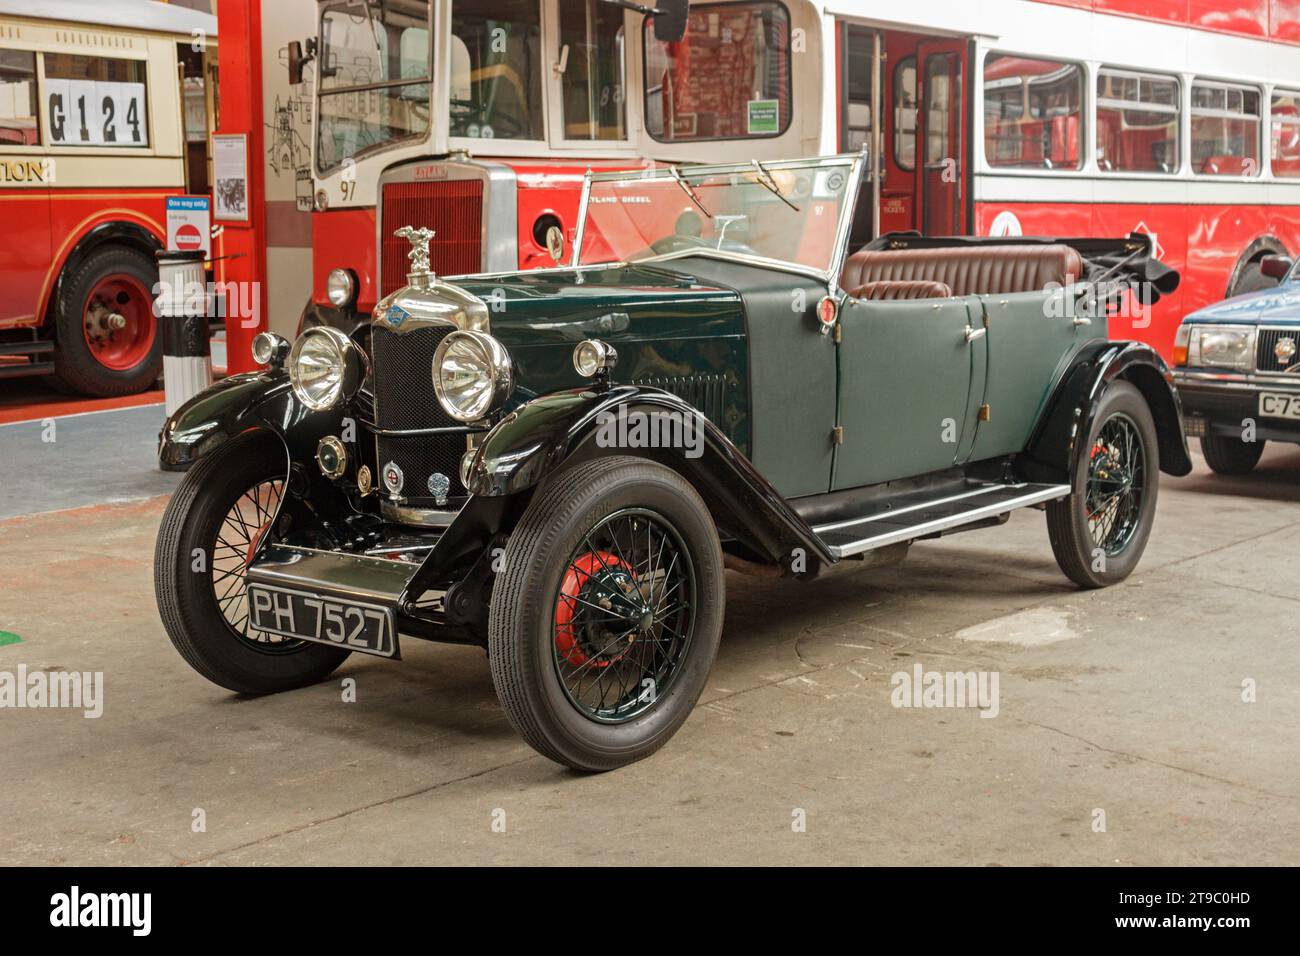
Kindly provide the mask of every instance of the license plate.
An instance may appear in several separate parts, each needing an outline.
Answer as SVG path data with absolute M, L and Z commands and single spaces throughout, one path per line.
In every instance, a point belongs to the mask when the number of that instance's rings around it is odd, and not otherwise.
M 251 627 L 261 631 L 385 657 L 395 657 L 397 650 L 393 611 L 383 606 L 341 600 L 312 593 L 251 583 L 247 588 Z
M 1267 417 L 1300 420 L 1300 393 L 1287 393 L 1261 392 L 1259 396 L 1259 415 Z

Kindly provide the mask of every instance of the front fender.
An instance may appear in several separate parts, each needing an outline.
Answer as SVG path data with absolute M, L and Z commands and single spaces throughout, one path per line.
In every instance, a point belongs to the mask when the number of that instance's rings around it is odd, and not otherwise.
M 467 488 L 475 496 L 502 497 L 524 494 L 564 465 L 601 456 L 628 455 L 654 460 L 679 472 L 701 494 L 722 536 L 738 540 L 766 560 L 789 567 L 796 549 L 824 564 L 835 563 L 824 544 L 730 440 L 690 404 L 669 392 L 647 387 L 620 385 L 602 389 L 580 388 L 559 391 L 537 398 L 509 414 L 488 433 L 475 455 L 469 471 Z M 692 447 L 658 448 L 637 447 L 599 440 L 600 432 L 622 412 L 657 415 L 676 414 L 693 418 Z
M 236 374 L 222 380 L 187 401 L 166 420 L 159 437 L 159 465 L 163 470 L 178 471 L 184 470 L 232 438 L 250 431 L 262 430 L 274 434 L 281 440 L 290 461 L 311 460 L 320 437 L 337 432 L 344 416 L 343 406 L 326 412 L 312 412 L 295 399 L 286 371 L 273 371 Z
M 1022 467 L 1026 478 L 1070 482 L 1078 455 L 1082 450 L 1076 443 L 1077 436 L 1090 433 L 1101 398 L 1107 386 L 1113 381 L 1124 380 L 1138 388 L 1148 403 L 1156 427 L 1161 471 L 1177 477 L 1190 473 L 1192 465 L 1183 430 L 1181 402 L 1173 383 L 1172 372 L 1158 353 L 1147 344 L 1135 342 L 1099 341 L 1084 347 L 1058 383 L 1030 441 Z

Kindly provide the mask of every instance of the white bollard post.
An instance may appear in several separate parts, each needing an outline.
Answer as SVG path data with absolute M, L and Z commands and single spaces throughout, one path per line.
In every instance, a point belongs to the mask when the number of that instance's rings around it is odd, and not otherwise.
M 156 254 L 159 271 L 159 290 L 155 305 L 157 315 L 162 325 L 166 415 L 170 416 L 185 402 L 212 384 L 212 376 L 204 263 L 204 254 L 200 251 L 161 250 Z

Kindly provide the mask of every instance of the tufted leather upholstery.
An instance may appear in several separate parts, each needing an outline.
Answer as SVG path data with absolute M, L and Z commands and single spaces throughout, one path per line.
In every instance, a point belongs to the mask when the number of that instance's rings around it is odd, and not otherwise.
M 951 288 L 943 282 L 923 281 L 882 280 L 866 283 L 851 290 L 849 294 L 856 299 L 883 300 L 902 300 L 940 298 L 945 298 L 953 295 Z
M 1002 294 L 1042 290 L 1050 283 L 1069 284 L 1083 276 L 1082 256 L 1073 248 L 1060 244 L 1045 245 L 997 245 L 885 250 L 879 251 L 861 250 L 846 259 L 840 284 L 843 289 L 854 289 L 880 281 L 927 282 L 946 284 L 953 295 Z

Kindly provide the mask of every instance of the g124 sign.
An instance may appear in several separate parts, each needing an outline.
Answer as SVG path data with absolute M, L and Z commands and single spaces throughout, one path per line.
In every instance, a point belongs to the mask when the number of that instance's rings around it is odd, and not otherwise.
M 51 145 L 148 146 L 148 139 L 145 108 L 145 87 L 143 83 L 48 79 L 45 84 L 45 105 Z

